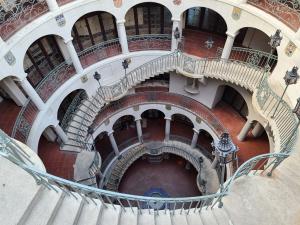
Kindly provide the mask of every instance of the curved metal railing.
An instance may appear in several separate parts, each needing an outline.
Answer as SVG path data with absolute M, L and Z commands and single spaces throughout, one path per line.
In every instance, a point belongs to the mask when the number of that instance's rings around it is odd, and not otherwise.
M 7 137 L 3 138 L 0 132 L 0 155 L 23 169 L 35 179 L 38 185 L 42 185 L 51 190 L 58 191 L 59 189 L 76 198 L 78 197 L 73 193 L 77 193 L 84 198 L 97 199 L 106 207 L 110 205 L 116 210 L 116 205 L 119 205 L 125 212 L 127 208 L 133 209 L 135 206 L 140 214 L 153 211 L 158 215 L 168 210 L 173 213 L 178 209 L 188 214 L 191 212 L 200 212 L 204 208 L 214 207 L 222 198 L 230 193 L 230 189 L 236 179 L 245 175 L 255 175 L 259 173 L 270 173 L 271 169 L 271 165 L 275 165 L 280 161 L 284 160 L 290 154 L 277 153 L 273 153 L 257 156 L 245 162 L 226 183 L 222 192 L 203 196 L 180 198 L 165 198 L 149 197 L 126 194 L 104 190 L 80 184 L 64 179 L 60 178 L 39 170 L 31 165 L 26 163 L 20 158 L 24 153 L 20 146 L 8 144 Z M 154 207 L 158 205 L 161 207 Z M 145 212 L 144 209 L 148 210 Z
M 163 50 L 170 51 L 171 49 L 171 45 L 172 35 L 170 34 L 144 34 L 142 35 L 138 35 L 128 36 L 127 38 L 129 51 L 135 51 L 154 50 Z

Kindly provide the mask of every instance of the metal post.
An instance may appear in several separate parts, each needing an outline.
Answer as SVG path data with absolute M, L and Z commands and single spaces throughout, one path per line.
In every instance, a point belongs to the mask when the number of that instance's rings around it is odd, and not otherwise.
M 278 108 L 280 104 L 281 103 L 284 96 L 286 92 L 289 85 L 286 85 L 286 86 L 282 95 L 281 96 L 281 97 L 274 111 L 272 117 L 271 115 L 272 120 L 274 118 Z

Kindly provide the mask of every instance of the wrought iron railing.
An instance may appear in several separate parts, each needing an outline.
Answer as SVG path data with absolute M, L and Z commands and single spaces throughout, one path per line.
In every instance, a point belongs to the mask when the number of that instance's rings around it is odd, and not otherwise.
M 299 27 L 300 23 L 300 5 L 299 0 L 247 0 L 247 3 L 259 8 L 265 11 L 274 16 L 295 31 L 297 31 Z
M 235 47 L 233 47 L 231 51 L 229 56 L 229 60 L 243 62 L 249 66 L 259 67 L 263 67 L 268 66 L 272 69 L 274 69 L 277 63 L 278 56 L 262 51 L 249 48 Z M 223 48 L 217 48 L 216 57 L 220 59 L 223 51 Z
M 158 215 L 164 213 L 168 210 L 174 214 L 176 209 L 179 209 L 187 214 L 191 212 L 200 212 L 204 208 L 214 207 L 222 198 L 230 193 L 230 189 L 236 179 L 245 175 L 256 175 L 261 173 L 265 173 L 269 174 L 272 166 L 289 156 L 289 154 L 275 153 L 266 154 L 254 157 L 243 164 L 230 179 L 228 179 L 224 187 L 223 191 L 218 193 L 209 195 L 183 198 L 167 198 L 149 197 L 125 194 L 105 190 L 87 186 L 54 176 L 45 172 L 39 170 L 33 166 L 28 165 L 18 156 L 24 154 L 22 149 L 13 144 L 7 144 L 7 139 L 0 137 L 0 155 L 23 169 L 35 179 L 38 185 L 42 185 L 49 189 L 57 192 L 60 190 L 76 198 L 78 197 L 73 193 L 77 193 L 84 198 L 97 199 L 102 203 L 104 207 L 111 206 L 117 211 L 117 205 L 125 211 L 129 209 L 131 210 L 136 206 L 139 213 L 151 213 L 152 210 Z M 98 204 L 94 201 L 93 201 L 96 205 Z M 161 207 L 156 207 L 158 205 Z
M 143 35 L 138 35 L 130 36 L 127 38 L 128 42 L 128 47 L 130 51 L 134 51 L 153 50 L 163 50 L 170 51 L 171 49 L 171 42 L 172 36 L 169 34 L 145 34 Z
M 2 0 L 0 4 L 0 29 L 1 39 L 7 40 L 11 36 L 17 31 L 27 24 L 48 11 L 48 6 L 45 0 L 22 0 L 16 1 L 6 0 Z
M 278 145 L 275 145 L 275 151 L 279 151 L 283 153 L 288 153 L 292 151 L 296 141 L 297 135 L 297 119 L 292 110 L 291 106 L 285 101 L 281 101 L 281 102 L 273 118 L 272 116 L 276 106 L 280 100 L 280 97 L 273 90 L 270 86 L 268 80 L 268 76 L 265 76 L 257 90 L 256 97 L 258 105 L 264 116 L 270 121 L 274 121 L 274 126 L 276 126 L 278 130 L 278 140 L 275 136 L 275 143 L 278 143 Z
M 64 115 L 62 121 L 61 119 L 60 125 L 65 132 L 68 126 L 69 122 L 72 118 L 75 112 L 78 108 L 78 107 L 82 100 L 87 98 L 85 91 L 80 91 L 80 92 L 76 94 L 76 95 L 72 100 L 72 101 L 69 105 Z
M 85 68 L 102 60 L 113 56 L 121 54 L 122 52 L 121 46 L 119 42 L 119 39 L 114 39 L 99 43 L 88 48 L 78 53 L 79 58 L 84 68 Z

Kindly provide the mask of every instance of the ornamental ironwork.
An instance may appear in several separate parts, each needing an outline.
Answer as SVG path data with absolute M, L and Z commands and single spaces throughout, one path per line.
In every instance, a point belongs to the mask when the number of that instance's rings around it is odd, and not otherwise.
M 299 0 L 247 0 L 247 3 L 255 6 L 261 9 L 261 10 L 265 11 L 274 16 L 281 21 L 291 28 L 295 31 L 297 31 L 299 27 L 300 23 L 300 5 Z
M 2 0 L 0 4 L 0 32 L 2 39 L 6 40 L 7 39 L 18 30 L 41 15 L 48 11 L 48 7 L 45 0 L 22 0 L 16 1 L 6 0 Z

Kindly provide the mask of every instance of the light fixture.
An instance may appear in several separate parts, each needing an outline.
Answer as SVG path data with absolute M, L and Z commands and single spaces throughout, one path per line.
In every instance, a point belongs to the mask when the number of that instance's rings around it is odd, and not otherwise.
M 291 71 L 287 71 L 283 79 L 285 80 L 286 87 L 285 88 L 283 92 L 279 101 L 278 102 L 272 115 L 271 118 L 274 118 L 278 108 L 287 90 L 288 86 L 292 84 L 296 84 L 299 77 L 298 71 L 298 67 L 294 66 Z
M 234 160 L 237 160 L 237 157 L 236 152 L 239 150 L 237 146 L 233 144 L 233 143 L 228 133 L 223 133 L 220 138 L 220 140 L 214 143 L 213 141 L 212 146 L 214 150 L 215 156 L 218 161 L 220 169 L 221 169 L 220 180 L 220 192 L 222 192 L 224 188 L 224 184 L 225 170 L 226 165 Z M 220 209 L 223 205 L 222 200 L 222 198 L 220 198 L 218 206 Z
M 275 33 L 275 34 L 270 36 L 270 40 L 269 44 L 273 50 L 274 49 L 277 48 L 279 46 L 280 46 L 281 41 L 283 37 L 280 35 L 281 31 L 280 29 L 277 29 Z
M 180 32 L 178 27 L 176 27 L 174 31 L 174 37 L 177 41 L 180 37 Z
M 127 58 L 123 60 L 122 63 L 123 69 L 124 67 L 125 75 L 124 76 L 127 82 L 127 85 L 129 85 L 129 82 L 127 76 L 126 70 L 129 66 L 129 65 L 131 62 L 131 58 Z M 125 87 L 126 87 L 126 85 L 123 80 L 122 78 L 122 82 Z
M 100 82 L 101 78 L 101 74 L 96 71 L 93 76 L 96 81 L 98 82 L 100 91 L 101 91 L 101 94 L 100 96 L 104 102 L 105 99 L 105 96 L 102 86 Z

